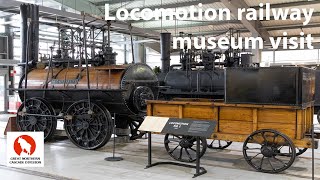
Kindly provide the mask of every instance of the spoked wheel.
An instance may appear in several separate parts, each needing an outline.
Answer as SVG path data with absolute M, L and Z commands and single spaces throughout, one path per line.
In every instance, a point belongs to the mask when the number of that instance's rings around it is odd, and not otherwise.
M 296 146 L 296 156 L 299 156 L 306 152 L 308 149 L 309 148 L 297 148 Z
M 196 160 L 196 137 L 188 136 L 181 136 L 169 134 L 165 134 L 164 142 L 166 150 L 171 157 L 179 161 L 186 162 L 192 162 Z M 200 158 L 205 154 L 207 146 L 207 142 L 205 138 L 201 138 L 200 141 Z
M 89 101 L 78 101 L 73 104 L 68 108 L 67 113 L 70 119 L 65 119 L 64 123 L 66 132 L 70 140 L 77 146 L 83 149 L 92 150 L 97 149 L 103 146 L 110 140 L 112 133 L 113 126 L 112 123 L 112 119 L 110 114 L 108 110 L 102 105 L 94 103 L 91 103 L 89 107 Z
M 145 133 L 143 133 L 138 130 L 143 121 L 143 119 L 139 120 L 140 119 L 135 119 L 129 118 L 128 121 L 128 125 L 130 129 L 130 140 L 135 140 L 142 137 Z
M 232 141 L 216 140 L 212 140 L 212 141 L 209 145 L 208 143 L 208 148 L 213 149 L 221 149 L 221 150 L 226 148 L 230 146 L 232 143 Z
M 243 148 L 243 154 L 246 161 L 250 165 L 257 170 L 262 172 L 271 173 L 278 173 L 285 170 L 290 167 L 293 163 L 295 159 L 296 155 L 295 147 L 291 140 L 285 135 L 277 131 L 270 129 L 260 130 L 256 131 L 249 136 L 244 143 Z
M 298 147 L 295 148 L 296 152 L 296 156 L 299 156 L 306 152 L 308 148 L 296 148 Z M 288 154 L 286 154 L 284 155 L 288 156 Z
M 20 131 L 40 131 L 44 132 L 44 140 L 47 141 L 51 139 L 54 134 L 57 125 L 57 121 L 55 117 L 55 112 L 53 108 L 46 100 L 38 98 L 31 98 L 29 99 L 28 99 L 19 107 L 17 115 L 17 126 Z

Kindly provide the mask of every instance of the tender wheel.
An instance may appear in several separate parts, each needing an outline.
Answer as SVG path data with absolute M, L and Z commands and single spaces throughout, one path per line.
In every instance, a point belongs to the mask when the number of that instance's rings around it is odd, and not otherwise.
M 133 119 L 129 118 L 128 123 L 130 130 L 130 140 L 135 140 L 142 137 L 145 133 L 142 133 L 138 130 L 143 121 L 143 119 L 139 120 L 140 119 Z
M 208 143 L 208 148 L 213 149 L 221 149 L 221 150 L 226 148 L 230 146 L 232 143 L 232 141 L 216 140 L 212 140 L 212 141 L 209 145 Z
M 306 152 L 308 148 L 302 148 L 304 149 L 298 148 L 296 147 L 295 151 L 296 149 L 296 156 L 299 156 Z
M 111 116 L 108 110 L 102 105 L 94 103 L 91 103 L 89 109 L 89 103 L 86 101 L 79 101 L 72 104 L 68 109 L 66 114 L 70 117 L 64 120 L 65 129 L 68 137 L 75 145 L 83 149 L 92 150 L 97 149 L 103 146 L 110 140 L 112 133 L 113 125 Z
M 262 172 L 271 173 L 278 173 L 285 170 L 290 167 L 293 163 L 296 156 L 296 152 L 295 147 L 291 140 L 285 135 L 277 131 L 269 129 L 260 130 L 256 131 L 249 136 L 244 143 L 243 148 L 243 153 L 244 157 L 248 164 L 257 170 Z
M 31 99 L 27 99 L 25 103 L 21 104 L 21 105 L 18 110 L 17 117 L 17 126 L 20 131 L 43 131 L 44 133 L 44 140 L 46 141 L 50 140 L 53 136 L 56 129 L 57 123 L 57 121 L 55 117 L 51 117 L 55 115 L 55 112 L 53 108 L 46 100 L 38 98 L 29 98 Z M 28 114 L 32 114 L 33 115 L 28 115 Z M 44 116 L 39 116 L 42 115 Z
M 196 159 L 196 137 L 188 136 L 177 136 L 179 135 L 166 134 L 164 140 L 164 142 L 166 150 L 171 157 L 179 161 L 186 162 L 194 162 Z M 200 141 L 200 158 L 205 154 L 207 146 L 207 142 L 205 138 L 201 138 Z
M 296 147 L 295 151 L 296 149 L 296 156 L 299 156 L 306 152 L 308 148 L 302 148 L 304 149 L 298 148 Z
M 302 149 L 300 148 L 296 148 L 296 156 L 299 156 L 306 152 L 308 149 L 309 148 L 304 148 Z

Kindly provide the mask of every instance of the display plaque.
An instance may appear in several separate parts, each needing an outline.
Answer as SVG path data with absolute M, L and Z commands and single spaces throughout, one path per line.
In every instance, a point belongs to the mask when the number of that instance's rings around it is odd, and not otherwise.
M 166 133 L 180 135 L 184 135 L 202 137 L 210 138 L 214 131 L 216 125 L 216 121 L 210 120 L 199 120 L 187 119 L 169 118 L 169 119 L 162 130 L 161 133 L 166 134 Z
M 142 124 L 139 129 L 140 131 L 155 132 L 165 134 L 169 133 L 170 134 L 182 135 L 193 136 L 210 138 L 213 133 L 217 123 L 217 121 L 213 120 L 200 120 L 181 118 L 183 119 L 177 118 L 157 117 L 151 116 L 147 116 Z

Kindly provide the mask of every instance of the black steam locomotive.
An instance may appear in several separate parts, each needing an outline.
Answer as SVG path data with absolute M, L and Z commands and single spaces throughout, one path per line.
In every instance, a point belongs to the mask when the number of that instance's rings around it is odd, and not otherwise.
M 180 65 L 170 65 L 170 47 L 171 39 L 169 33 L 161 33 L 161 49 L 162 71 L 158 76 L 160 83 L 159 93 L 160 98 L 169 99 L 180 97 L 187 98 L 201 98 L 224 99 L 224 67 L 258 67 L 259 65 L 252 62 L 252 55 L 250 54 L 241 53 L 239 50 L 235 50 L 230 48 L 223 53 L 221 52 L 215 52 L 211 50 L 207 50 L 185 49 L 180 51 Z

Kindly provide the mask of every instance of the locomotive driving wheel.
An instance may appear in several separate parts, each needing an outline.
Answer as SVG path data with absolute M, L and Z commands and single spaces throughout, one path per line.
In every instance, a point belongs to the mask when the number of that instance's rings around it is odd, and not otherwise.
M 55 130 L 56 130 L 57 122 L 56 118 L 54 117 L 55 113 L 54 109 L 53 108 L 46 100 L 39 98 L 31 98 L 26 100 L 26 102 L 22 103 L 18 110 L 17 117 L 17 126 L 20 131 L 40 131 L 44 132 L 44 140 L 47 141 L 51 139 L 54 134 Z
M 232 141 L 216 140 L 214 139 L 209 145 L 208 143 L 208 148 L 211 149 L 218 149 L 222 150 L 228 147 L 232 144 Z
M 249 136 L 244 143 L 243 148 L 243 153 L 244 157 L 248 164 L 257 170 L 262 172 L 271 173 L 278 173 L 285 170 L 290 167 L 293 163 L 296 156 L 296 152 L 295 147 L 292 141 L 285 135 L 277 131 L 270 129 L 260 130 L 256 131 Z
M 196 159 L 196 141 L 197 143 L 196 137 L 190 136 L 181 136 L 170 134 L 166 134 L 164 140 L 164 142 L 166 150 L 170 156 L 176 160 L 183 162 L 194 162 Z M 205 138 L 200 138 L 200 158 L 205 154 L 207 146 L 207 142 Z
M 71 142 L 82 149 L 91 150 L 97 149 L 103 146 L 110 140 L 112 133 L 113 125 L 111 116 L 108 110 L 102 105 L 90 102 L 90 106 L 88 101 L 78 101 L 73 104 L 68 108 L 67 113 L 69 118 L 66 118 L 64 122 L 66 132 Z

